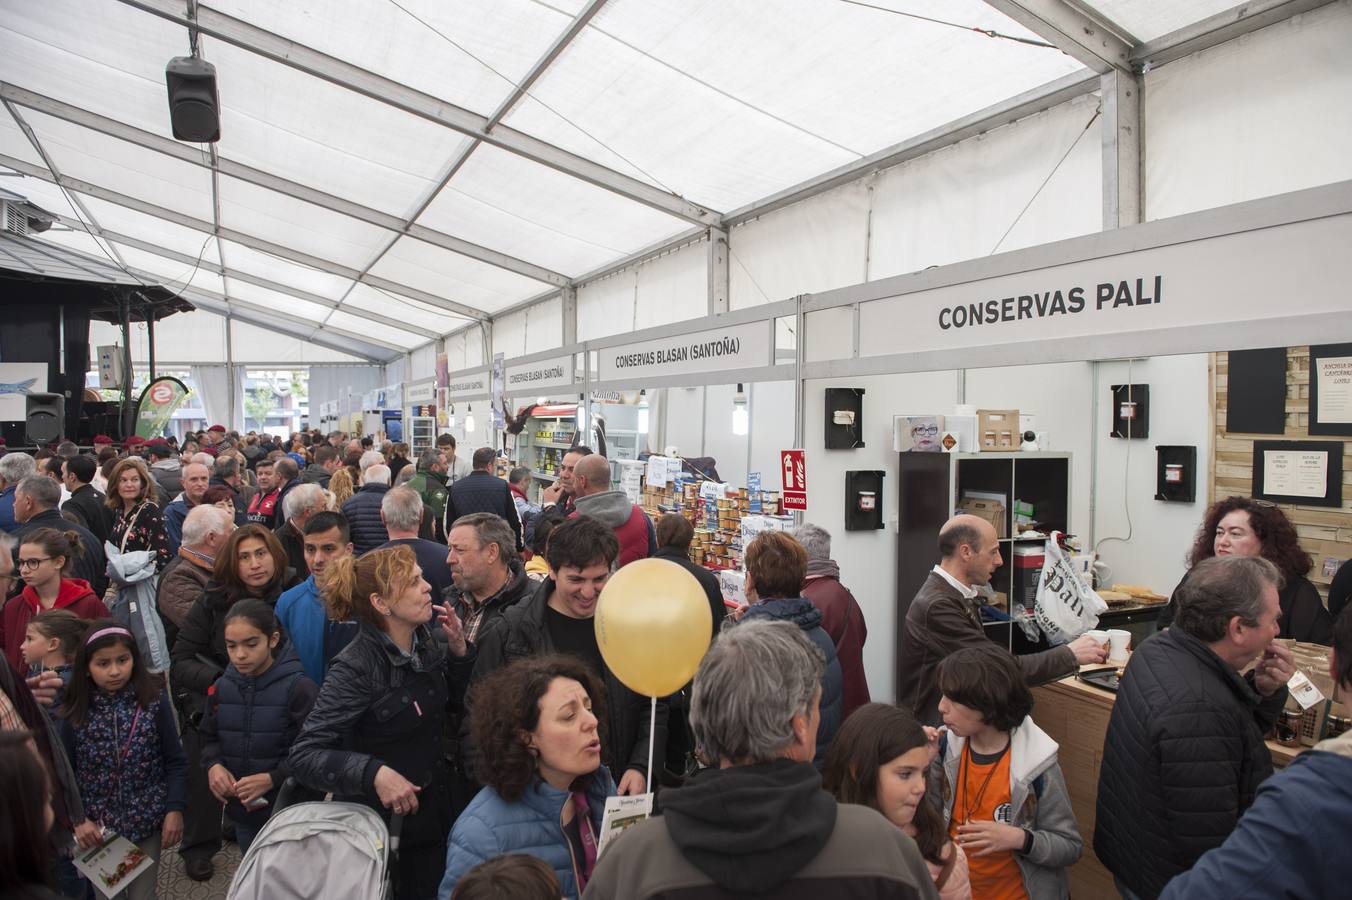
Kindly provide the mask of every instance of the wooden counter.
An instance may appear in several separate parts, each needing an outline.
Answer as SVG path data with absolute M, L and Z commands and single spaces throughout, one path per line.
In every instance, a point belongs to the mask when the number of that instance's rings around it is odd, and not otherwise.
M 1059 761 L 1084 843 L 1084 852 L 1079 862 L 1069 870 L 1070 892 L 1076 898 L 1117 897 L 1112 876 L 1097 859 L 1092 848 L 1095 819 L 1097 788 L 1105 737 L 1116 694 L 1088 685 L 1074 676 L 1033 689 L 1035 703 L 1033 719 L 1059 746 Z M 1303 748 L 1291 748 L 1267 741 L 1274 767 L 1283 769 Z

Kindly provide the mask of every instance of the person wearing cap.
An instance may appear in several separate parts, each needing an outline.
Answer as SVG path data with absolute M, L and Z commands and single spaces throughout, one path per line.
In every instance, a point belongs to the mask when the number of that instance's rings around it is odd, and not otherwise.
M 226 437 L 227 431 L 223 425 L 215 424 L 208 429 L 204 436 L 206 443 L 204 450 L 207 446 L 215 447 L 221 443 Z
M 150 470 L 152 477 L 155 481 L 161 507 L 165 507 L 183 491 L 182 474 L 182 461 L 176 457 L 172 448 L 165 440 L 157 438 L 147 443 L 147 450 L 151 461 Z

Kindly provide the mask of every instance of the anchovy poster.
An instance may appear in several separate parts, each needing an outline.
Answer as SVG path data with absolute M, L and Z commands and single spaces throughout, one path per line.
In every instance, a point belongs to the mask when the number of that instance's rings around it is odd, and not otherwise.
M 23 421 L 26 417 L 26 397 L 30 394 L 47 392 L 48 363 L 0 363 L 0 422 Z

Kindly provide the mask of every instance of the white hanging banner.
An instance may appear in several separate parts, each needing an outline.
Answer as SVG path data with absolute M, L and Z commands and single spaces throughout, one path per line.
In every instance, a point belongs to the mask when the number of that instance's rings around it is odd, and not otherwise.
M 410 405 L 420 405 L 434 402 L 436 393 L 435 379 L 429 379 L 424 381 L 408 385 L 405 394 L 405 401 Z
M 453 372 L 450 375 L 450 384 L 448 394 L 449 400 L 468 399 L 475 399 L 489 396 L 491 372 L 486 369 L 473 373 L 462 374 Z
M 598 380 L 602 382 L 623 379 L 630 380 L 660 376 L 763 367 L 773 365 L 773 321 L 759 321 L 709 330 L 678 335 L 642 342 L 609 347 L 599 350 Z
M 517 364 L 507 364 L 506 369 L 506 389 L 508 394 L 529 393 L 542 389 L 561 387 L 571 387 L 574 383 L 574 357 L 570 355 Z

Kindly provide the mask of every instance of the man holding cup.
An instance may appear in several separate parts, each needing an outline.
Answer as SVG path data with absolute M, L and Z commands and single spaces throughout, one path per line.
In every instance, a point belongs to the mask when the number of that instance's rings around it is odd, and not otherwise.
M 1270 562 L 1258 557 L 1218 556 L 1196 564 L 1178 596 L 1178 612 L 1173 627 L 1146 642 L 1133 654 L 1124 672 L 1105 739 L 1098 792 L 1094 850 L 1113 875 L 1123 898 L 1156 898 L 1173 876 L 1190 868 L 1203 853 L 1223 843 L 1273 768 L 1263 735 L 1274 724 L 1288 696 L 1286 684 L 1296 670 L 1290 651 L 1278 642 L 1280 573 Z M 1257 660 L 1254 670 L 1242 676 L 1240 672 Z

